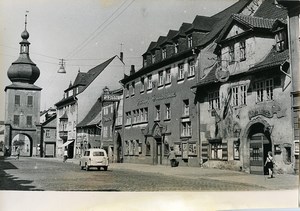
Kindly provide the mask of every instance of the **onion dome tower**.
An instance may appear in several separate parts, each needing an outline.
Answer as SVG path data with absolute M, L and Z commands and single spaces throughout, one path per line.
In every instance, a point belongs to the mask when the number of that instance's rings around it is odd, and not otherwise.
M 7 72 L 8 77 L 12 83 L 5 88 L 6 96 L 5 101 L 5 129 L 4 134 L 5 138 L 6 155 L 16 155 L 18 149 L 20 152 L 20 156 L 42 156 L 43 145 L 41 135 L 40 112 L 41 88 L 35 85 L 34 84 L 40 75 L 40 70 L 32 61 L 29 56 L 29 47 L 30 43 L 28 42 L 29 34 L 26 29 L 27 23 L 27 15 L 25 15 L 25 29 L 21 35 L 22 40 L 20 43 L 20 52 L 19 57 L 9 68 Z
M 39 78 L 40 72 L 39 68 L 37 67 L 35 63 L 33 63 L 29 56 L 29 48 L 30 42 L 28 42 L 29 34 L 26 29 L 27 23 L 27 17 L 25 20 L 25 30 L 22 32 L 21 37 L 23 39 L 20 43 L 20 54 L 18 59 L 14 62 L 12 64 L 8 70 L 7 74 L 9 79 L 14 83 L 15 82 L 27 83 L 32 84 Z

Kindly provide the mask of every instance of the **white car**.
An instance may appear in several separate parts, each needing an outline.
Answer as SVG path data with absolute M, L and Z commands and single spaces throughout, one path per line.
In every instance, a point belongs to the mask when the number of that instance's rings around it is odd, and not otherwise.
M 108 158 L 106 151 L 103 149 L 98 149 L 94 148 L 96 149 L 89 149 L 85 151 L 83 156 L 80 159 L 79 166 L 80 164 L 81 169 L 84 169 L 84 167 L 86 171 L 88 171 L 90 167 L 97 167 L 99 171 L 102 166 L 104 170 L 107 171 L 109 165 Z

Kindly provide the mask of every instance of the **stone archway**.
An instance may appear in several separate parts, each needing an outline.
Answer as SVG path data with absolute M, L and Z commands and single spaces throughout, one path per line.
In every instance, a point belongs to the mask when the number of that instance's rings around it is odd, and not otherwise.
M 17 149 L 20 148 L 20 156 L 27 157 L 33 156 L 32 155 L 32 147 L 33 149 L 31 137 L 25 134 L 23 134 L 21 133 L 14 136 L 11 143 L 12 143 L 11 155 L 17 155 Z
M 264 165 L 268 150 L 269 151 L 273 151 L 270 130 L 271 126 L 267 121 L 259 117 L 258 118 L 251 120 L 246 127 L 243 134 L 243 155 L 244 153 L 243 159 L 243 163 L 244 169 L 248 169 L 249 173 L 253 174 L 257 174 L 264 175 L 265 171 Z

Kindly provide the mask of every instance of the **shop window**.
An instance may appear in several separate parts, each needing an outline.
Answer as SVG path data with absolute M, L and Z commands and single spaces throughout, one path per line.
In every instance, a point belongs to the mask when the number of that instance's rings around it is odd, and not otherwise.
M 189 156 L 197 156 L 197 147 L 196 143 L 190 143 L 189 146 L 189 154 L 188 152 Z
M 216 142 L 218 143 L 210 143 L 211 159 L 216 160 L 222 160 L 222 143 L 220 142 Z

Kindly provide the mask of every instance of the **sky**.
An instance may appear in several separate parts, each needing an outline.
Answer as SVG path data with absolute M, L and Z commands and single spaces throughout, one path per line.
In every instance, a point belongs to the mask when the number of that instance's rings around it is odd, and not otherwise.
M 211 16 L 233 4 L 238 0 L 83 0 L 0 0 L 0 89 L 0 121 L 4 119 L 5 86 L 12 84 L 7 76 L 7 71 L 10 66 L 19 56 L 19 43 L 21 39 L 21 34 L 24 30 L 25 14 L 27 14 L 27 30 L 30 35 L 29 40 L 30 44 L 30 57 L 40 70 L 40 77 L 34 84 L 42 88 L 41 97 L 41 110 L 53 107 L 55 103 L 62 99 L 64 91 L 75 78 L 79 70 L 85 72 L 115 55 L 119 55 L 121 50 L 124 52 L 124 60 L 126 69 L 130 69 L 130 65 L 135 65 L 137 71 L 142 65 L 142 55 L 147 49 L 151 41 L 156 41 L 159 36 L 165 36 L 170 29 L 178 30 L 183 22 L 192 23 L 196 15 Z M 62 75 L 58 73 L 60 59 L 64 59 L 67 73 Z

